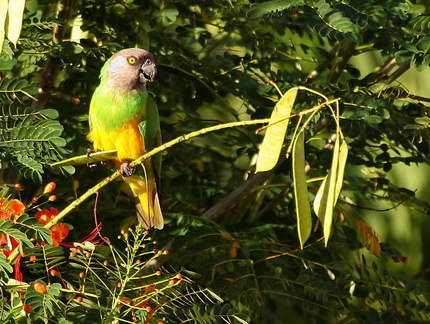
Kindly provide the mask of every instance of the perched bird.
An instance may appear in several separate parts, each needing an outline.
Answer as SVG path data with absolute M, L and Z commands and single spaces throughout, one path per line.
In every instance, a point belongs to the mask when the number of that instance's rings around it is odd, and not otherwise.
M 94 149 L 98 151 L 117 150 L 117 158 L 113 160 L 116 169 L 120 171 L 125 181 L 130 187 L 136 200 L 139 221 L 147 228 L 154 227 L 162 230 L 164 224 L 158 196 L 157 185 L 161 164 L 161 155 L 158 154 L 144 161 L 142 170 L 137 170 L 129 166 L 129 161 L 139 157 L 161 144 L 161 137 L 158 110 L 156 104 L 146 89 L 146 83 L 154 81 L 157 71 L 152 54 L 146 50 L 134 48 L 120 50 L 106 62 L 101 71 L 100 82 L 93 95 L 90 106 L 89 115 L 90 131 L 88 135 L 89 140 L 94 143 Z

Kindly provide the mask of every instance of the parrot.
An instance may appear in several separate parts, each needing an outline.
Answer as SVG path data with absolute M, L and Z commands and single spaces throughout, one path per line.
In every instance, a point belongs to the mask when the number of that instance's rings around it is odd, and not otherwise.
M 162 229 L 164 225 L 157 188 L 161 166 L 161 153 L 145 160 L 142 164 L 142 170 L 137 170 L 129 166 L 129 162 L 143 155 L 161 144 L 161 137 L 159 115 L 156 103 L 146 89 L 146 83 L 154 81 L 157 71 L 153 54 L 143 49 L 135 48 L 128 48 L 117 52 L 108 59 L 102 68 L 100 74 L 100 82 L 95 90 L 91 99 L 89 111 L 89 122 L 90 130 L 88 134 L 89 141 L 93 143 L 94 151 L 102 151 L 117 150 L 117 156 L 113 161 L 114 166 L 121 174 L 123 179 L 130 188 L 135 198 L 139 222 L 147 229 L 152 228 Z

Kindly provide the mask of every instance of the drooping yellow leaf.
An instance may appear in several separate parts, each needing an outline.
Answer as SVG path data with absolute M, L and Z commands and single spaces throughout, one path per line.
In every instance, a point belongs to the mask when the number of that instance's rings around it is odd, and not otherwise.
M 282 147 L 289 122 L 289 118 L 291 114 L 291 111 L 295 101 L 298 89 L 296 88 L 291 88 L 285 93 L 275 106 L 270 119 L 265 136 L 261 145 L 256 164 L 256 172 L 262 172 L 271 170 L 276 164 L 279 158 Z
M 337 137 L 333 150 L 333 157 L 331 169 L 325 178 L 314 200 L 314 210 L 323 225 L 325 240 L 325 245 L 327 245 L 331 233 L 333 218 L 333 211 L 341 191 L 346 163 L 348 154 L 348 147 L 346 142 L 342 142 L 342 145 L 339 144 L 341 140 Z
M 348 154 L 348 146 L 347 144 L 344 140 L 340 146 L 338 168 L 336 183 L 335 198 L 335 203 L 336 203 L 341 191 L 343 185 L 344 175 Z
M 26 0 L 13 0 L 13 5 L 11 0 L 8 8 L 6 26 L 6 35 L 9 40 L 16 46 L 19 36 L 21 32 L 24 11 L 25 5 Z
M 5 35 L 5 26 L 8 8 L 8 0 L 0 0 L 0 53 L 2 52 Z
M 297 136 L 294 142 L 292 153 L 293 169 L 294 194 L 295 198 L 298 234 L 301 247 L 303 249 L 304 244 L 309 237 L 311 232 L 312 226 L 311 210 L 308 197 L 308 191 L 305 168 L 305 156 L 304 133 L 302 130 Z
M 339 157 L 339 144 L 340 140 L 338 137 L 334 146 L 333 152 L 333 156 L 331 169 L 327 179 L 328 187 L 326 201 L 326 208 L 324 212 L 324 222 L 323 227 L 325 246 L 327 246 L 328 242 L 331 232 L 333 220 L 333 214 L 336 201 L 335 200 L 336 186 L 337 180 L 337 176 Z
M 51 164 L 52 167 L 59 167 L 73 165 L 89 164 L 111 160 L 117 157 L 117 152 L 118 151 L 115 150 L 111 151 L 105 151 L 92 153 L 88 156 L 89 155 L 82 155 L 78 156 Z

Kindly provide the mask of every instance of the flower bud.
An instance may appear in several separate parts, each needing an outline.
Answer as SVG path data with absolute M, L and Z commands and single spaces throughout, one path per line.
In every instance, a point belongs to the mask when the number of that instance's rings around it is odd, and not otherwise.
M 39 282 L 35 282 L 37 283 L 34 283 L 34 290 L 39 293 L 42 294 L 46 294 L 47 290 L 47 288 L 45 284 Z
M 28 314 L 33 313 L 34 311 L 34 310 L 32 306 L 28 304 L 24 304 L 23 307 L 24 312 Z
M 54 182 L 50 182 L 45 186 L 43 194 L 45 194 L 50 193 L 54 191 L 56 187 L 56 183 Z

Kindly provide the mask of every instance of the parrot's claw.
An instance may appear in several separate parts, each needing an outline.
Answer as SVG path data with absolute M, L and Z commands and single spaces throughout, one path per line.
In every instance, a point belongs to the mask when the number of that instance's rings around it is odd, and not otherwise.
M 95 149 L 87 148 L 86 153 L 87 157 L 90 158 L 90 155 L 93 153 L 99 152 L 101 150 Z
M 121 164 L 120 169 L 121 170 L 119 170 L 122 176 L 127 177 L 131 176 L 132 175 L 136 172 L 136 168 L 134 167 L 130 167 L 128 162 L 124 162 L 126 163 Z
M 87 165 L 91 172 L 92 171 L 93 171 L 97 168 L 98 164 L 96 163 L 89 163 L 91 164 L 87 164 Z
M 90 158 L 92 153 L 98 152 L 100 150 L 95 149 L 87 148 L 86 152 L 86 156 L 89 158 Z M 97 168 L 98 164 L 96 163 L 88 163 L 87 165 L 90 170 L 90 171 L 94 171 Z

